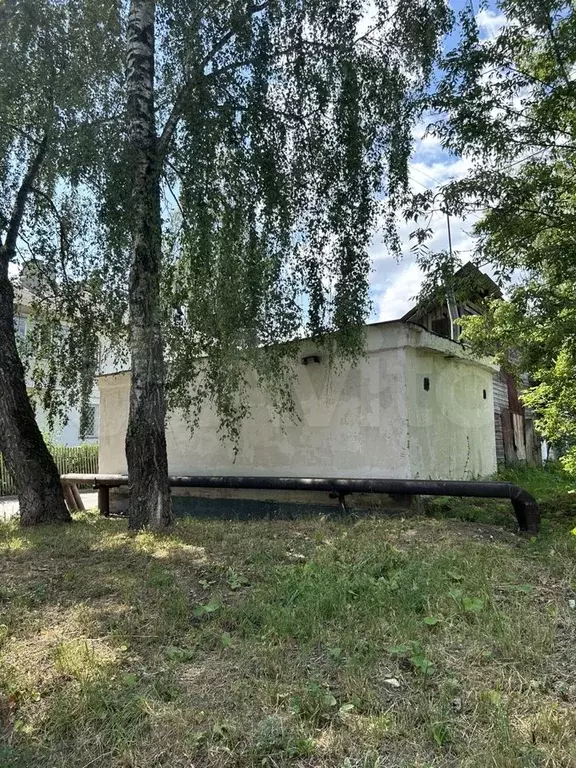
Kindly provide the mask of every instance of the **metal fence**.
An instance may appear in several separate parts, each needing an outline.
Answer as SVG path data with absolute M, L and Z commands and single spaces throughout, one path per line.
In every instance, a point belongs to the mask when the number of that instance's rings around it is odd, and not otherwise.
M 91 444 L 70 447 L 66 446 L 50 446 L 50 450 L 60 473 L 81 473 L 98 474 L 98 445 Z M 0 496 L 8 496 L 17 494 L 16 488 L 8 472 L 1 454 L 0 455 Z

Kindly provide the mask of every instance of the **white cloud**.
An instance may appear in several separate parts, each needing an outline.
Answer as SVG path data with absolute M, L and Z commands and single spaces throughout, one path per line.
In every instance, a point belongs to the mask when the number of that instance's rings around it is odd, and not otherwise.
M 437 187 L 444 183 L 453 179 L 459 179 L 464 177 L 472 167 L 472 163 L 470 159 L 466 158 L 452 158 L 448 157 L 443 160 L 440 158 L 434 161 L 426 162 L 415 160 L 410 164 L 410 170 L 411 178 L 417 183 L 429 188 Z
M 380 242 L 375 242 L 372 249 L 374 271 L 372 276 L 373 320 L 389 320 L 401 318 L 416 302 L 415 298 L 419 293 L 424 277 L 415 260 L 415 256 L 410 249 L 413 244 L 408 235 L 417 225 L 413 222 L 401 222 L 399 233 L 404 247 L 401 262 L 395 261 Z M 472 219 L 464 221 L 456 217 L 450 217 L 450 225 L 453 251 L 458 254 L 464 263 L 470 260 L 474 246 L 474 238 L 469 234 L 474 222 Z M 428 224 L 434 232 L 427 244 L 432 251 L 448 250 L 448 229 L 446 216 L 440 213 L 435 213 Z M 419 225 L 423 226 L 429 222 L 424 221 Z
M 476 16 L 476 21 L 481 32 L 485 38 L 493 39 L 507 22 L 506 16 L 502 13 L 498 13 L 490 9 L 483 8 Z
M 432 120 L 433 119 L 421 121 L 414 126 L 412 132 L 412 137 L 416 144 L 418 154 L 421 156 L 425 155 L 436 154 L 442 151 L 440 140 L 435 136 L 428 133 L 427 132 L 428 127 Z
M 416 263 L 406 263 L 401 271 L 390 284 L 379 296 L 375 308 L 378 320 L 392 320 L 401 317 L 413 303 L 413 298 L 419 291 L 422 281 L 422 274 Z
M 393 260 L 393 255 L 386 245 L 382 236 L 377 234 L 373 239 L 369 251 L 370 256 L 373 263 Z
M 368 2 L 364 9 L 364 11 L 359 20 L 356 27 L 356 36 L 359 37 L 366 35 L 378 20 L 378 10 L 376 4 L 373 2 Z

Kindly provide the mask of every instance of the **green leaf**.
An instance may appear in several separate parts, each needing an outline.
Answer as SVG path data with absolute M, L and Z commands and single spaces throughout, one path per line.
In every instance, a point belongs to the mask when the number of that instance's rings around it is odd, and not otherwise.
M 412 650 L 413 646 L 406 644 L 402 644 L 394 646 L 389 648 L 389 653 L 396 655 L 402 655 L 407 653 Z
M 324 697 L 324 704 L 329 707 L 334 707 L 337 705 L 337 701 L 333 694 L 327 692 Z
M 217 611 L 222 607 L 222 603 L 218 599 L 214 598 L 207 603 L 199 606 L 195 609 L 193 614 L 195 618 L 199 618 L 207 614 L 213 613 Z
M 440 722 L 436 722 L 431 725 L 431 732 L 434 740 L 438 747 L 444 747 L 449 743 L 450 739 L 450 729 L 447 723 Z
M 180 663 L 189 661 L 193 659 L 194 655 L 194 651 L 189 648 L 184 648 L 176 646 L 169 646 L 165 649 L 164 653 L 167 658 L 172 661 L 180 662 Z
M 428 616 L 423 619 L 423 623 L 429 626 L 435 626 L 443 621 L 444 620 L 440 617 L 434 616 Z
M 465 612 L 472 613 L 480 613 L 484 608 L 484 601 L 479 598 L 475 597 L 464 597 L 462 600 L 462 605 Z
M 250 583 L 248 579 L 241 574 L 231 571 L 229 574 L 228 583 L 230 590 L 237 590 L 245 586 L 249 586 Z
M 502 694 L 498 691 L 494 689 L 490 689 L 483 692 L 483 697 L 490 703 L 495 706 L 499 706 L 502 701 Z
M 434 666 L 432 662 L 422 655 L 415 655 L 410 658 L 410 662 L 424 675 L 429 676 L 433 674 L 435 670 Z

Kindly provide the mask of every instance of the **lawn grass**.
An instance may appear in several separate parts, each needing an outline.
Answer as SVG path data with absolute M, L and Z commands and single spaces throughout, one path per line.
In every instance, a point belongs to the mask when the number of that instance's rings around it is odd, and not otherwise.
M 515 536 L 513 516 L 500 502 L 437 502 L 432 517 L 239 522 L 180 520 L 169 535 L 128 535 L 124 520 L 100 520 L 95 513 L 84 513 L 72 527 L 19 531 L 14 523 L 0 524 L 0 767 L 12 768 L 116 768 L 260 766 L 334 766 L 340 768 L 430 768 L 434 766 L 517 768 L 576 766 L 576 609 L 570 607 L 576 585 L 576 523 L 566 502 L 571 478 L 534 477 L 529 481 L 552 489 L 545 499 L 552 511 L 557 497 L 563 513 L 550 516 L 540 537 Z

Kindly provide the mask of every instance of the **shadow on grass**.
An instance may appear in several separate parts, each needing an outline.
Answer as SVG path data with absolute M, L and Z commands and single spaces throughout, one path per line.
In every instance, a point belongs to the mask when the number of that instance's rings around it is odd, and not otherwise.
M 88 764 L 119 767 L 259 765 L 272 753 L 276 765 L 292 765 L 297 758 L 317 754 L 317 765 L 364 765 L 362 755 L 391 756 L 401 766 L 448 764 L 452 753 L 502 768 L 540 766 L 542 755 L 530 742 L 533 713 L 548 717 L 550 665 L 558 617 L 571 626 L 563 582 L 570 559 L 569 544 L 547 538 L 535 543 L 510 535 L 479 537 L 478 526 L 422 519 L 382 520 L 214 521 L 180 520 L 172 533 L 128 535 L 125 522 L 86 514 L 73 526 L 20 531 L 14 526 L 0 527 L 1 623 L 5 626 L 0 686 L 14 704 L 0 764 L 15 768 L 84 768 Z M 553 721 L 564 746 L 571 724 Z M 564 576 L 551 574 L 549 560 L 562 572 Z M 405 752 L 407 732 L 415 754 Z

